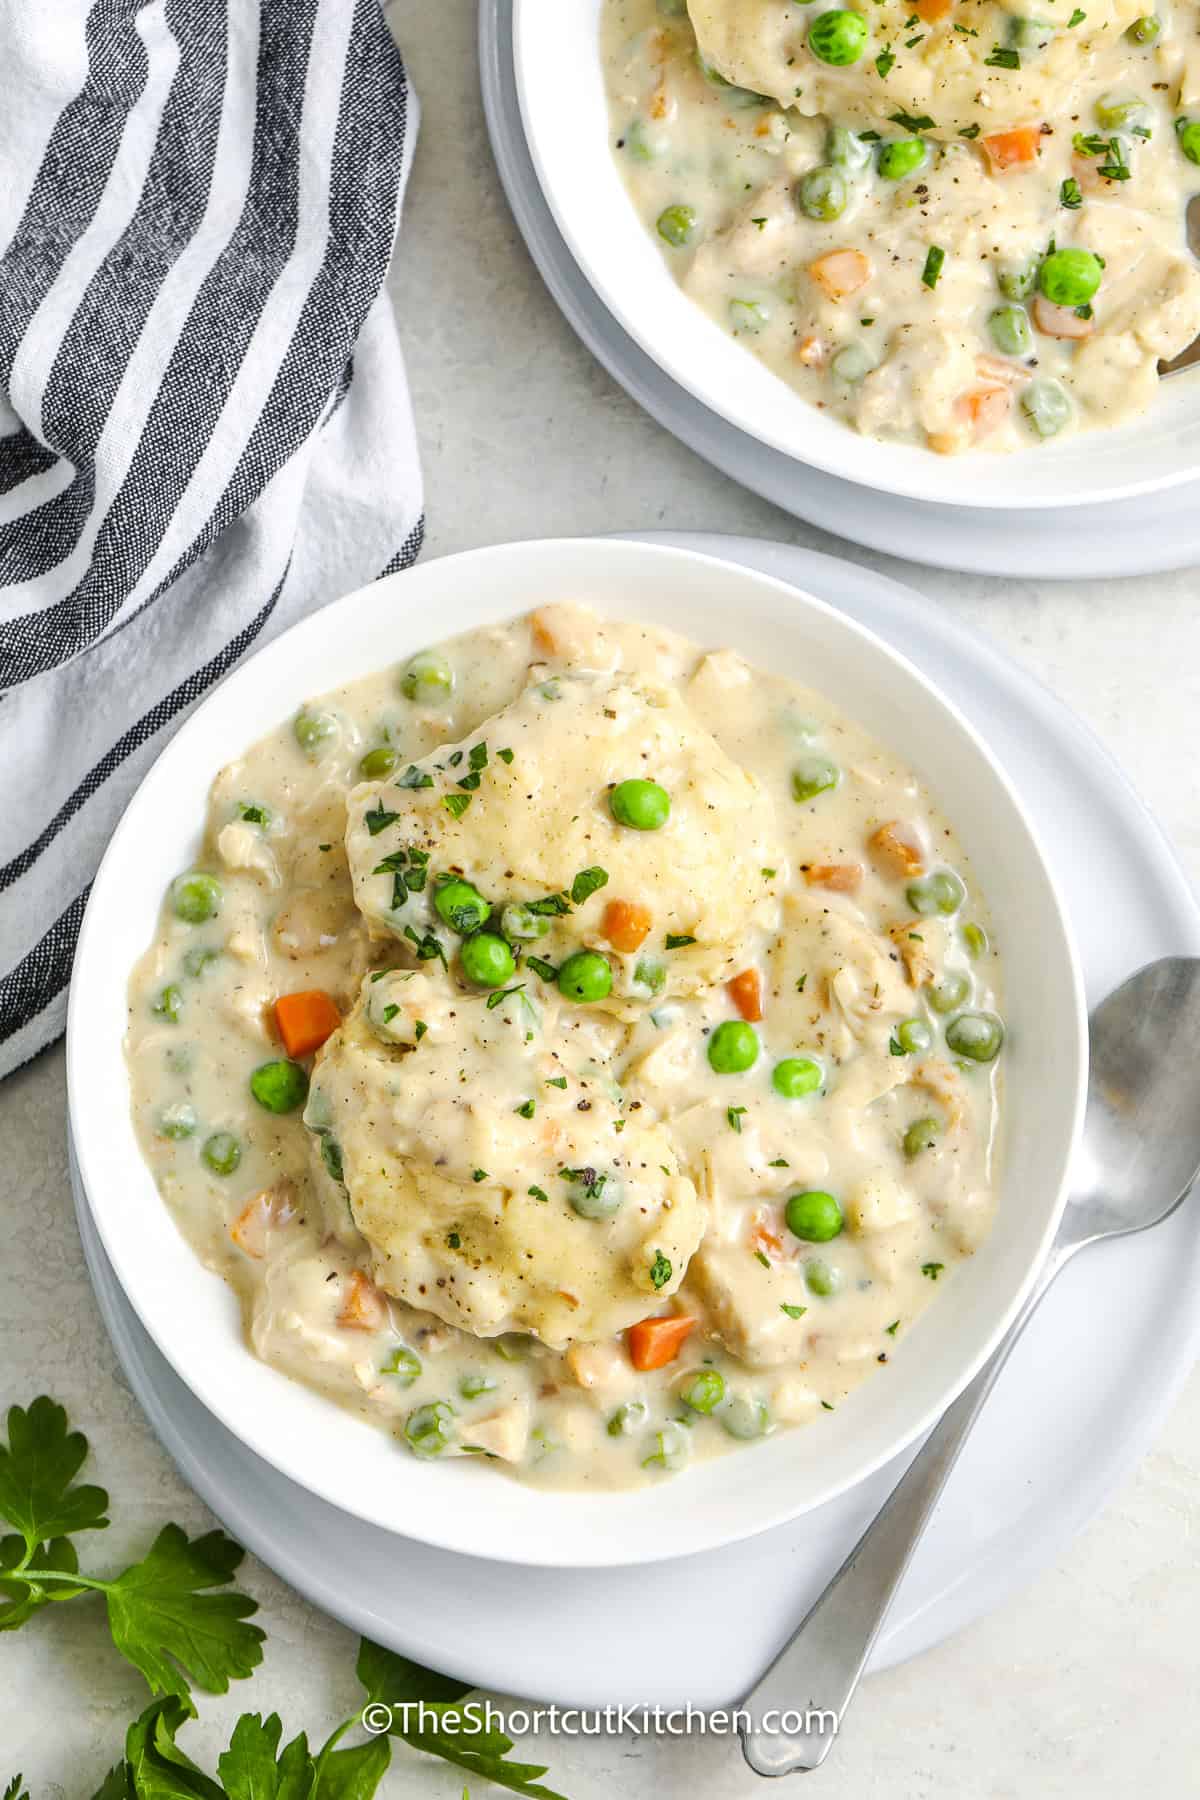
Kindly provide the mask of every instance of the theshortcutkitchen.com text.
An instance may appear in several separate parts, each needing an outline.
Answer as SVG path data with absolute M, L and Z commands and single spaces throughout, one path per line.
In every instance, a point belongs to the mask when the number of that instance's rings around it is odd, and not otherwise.
M 397 1703 L 373 1702 L 360 1715 L 365 1729 L 378 1736 L 398 1728 L 402 1733 L 436 1731 L 444 1734 L 500 1732 L 513 1739 L 540 1734 L 567 1737 L 598 1737 L 614 1735 L 685 1737 L 694 1735 L 727 1736 L 755 1728 L 755 1722 L 747 1710 L 618 1706 L 589 1709 L 549 1705 L 529 1707 L 499 1705 L 491 1701 L 470 1699 L 449 1708 L 422 1702 Z M 757 1731 L 790 1737 L 837 1732 L 840 1718 L 834 1709 L 768 1709 L 757 1722 Z

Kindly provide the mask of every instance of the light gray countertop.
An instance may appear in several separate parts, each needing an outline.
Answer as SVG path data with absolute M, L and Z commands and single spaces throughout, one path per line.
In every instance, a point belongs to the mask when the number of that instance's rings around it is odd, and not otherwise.
M 477 93 L 472 0 L 398 0 L 394 17 L 425 112 L 394 281 L 423 447 L 429 514 L 428 556 L 505 539 L 667 526 L 749 533 L 809 545 L 880 568 L 918 587 L 1001 645 L 1080 713 L 1104 739 L 1171 834 L 1194 881 L 1200 878 L 1200 615 L 1197 572 L 1111 583 L 1017 583 L 924 570 L 847 546 L 757 500 L 695 458 L 635 408 L 569 333 L 523 252 L 492 169 Z M 1138 1791 L 1173 1800 L 1195 1792 L 1200 1760 L 1196 1623 L 1200 1610 L 1200 1375 L 1195 1373 L 1153 1451 L 1107 1509 L 1036 1584 L 952 1641 L 867 1683 L 832 1762 L 814 1781 L 828 1800 L 995 1800 L 1012 1795 L 1122 1800 Z M 208 1518 L 156 1442 L 118 1372 L 85 1275 L 67 1187 L 62 1053 L 51 1051 L 0 1088 L 1 1195 L 7 1251 L 0 1266 L 0 1401 L 59 1396 L 92 1439 L 117 1520 L 94 1552 L 99 1566 L 116 1568 L 170 1517 L 195 1530 Z M 22 1767 L 35 1795 L 90 1795 L 113 1760 L 126 1722 L 144 1703 L 139 1680 L 109 1649 L 103 1621 L 92 1608 L 53 1610 L 4 1643 L 0 1714 L 0 1778 Z M 252 1562 L 244 1573 L 270 1634 L 263 1671 L 224 1700 L 209 1701 L 187 1741 L 204 1760 L 240 1709 L 280 1710 L 288 1726 L 318 1735 L 354 1705 L 353 1639 Z M 733 1743 L 612 1740 L 539 1741 L 553 1784 L 576 1800 L 664 1795 L 724 1800 L 763 1792 Z M 399 1749 L 383 1792 L 459 1796 L 462 1780 Z M 1104 870 L 1096 870 L 1096 905 L 1103 906 Z

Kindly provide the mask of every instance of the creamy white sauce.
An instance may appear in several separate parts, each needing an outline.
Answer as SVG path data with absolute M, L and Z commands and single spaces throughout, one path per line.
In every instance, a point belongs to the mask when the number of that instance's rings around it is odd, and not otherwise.
M 952 831 L 911 771 L 817 694 L 661 631 L 560 607 L 442 645 L 453 686 L 409 700 L 394 669 L 320 699 L 270 734 L 216 778 L 199 868 L 218 883 L 211 917 L 189 923 L 168 895 L 155 940 L 132 977 L 127 1045 L 136 1129 L 161 1193 L 201 1259 L 237 1288 L 254 1352 L 423 1452 L 485 1455 L 523 1480 L 555 1486 L 628 1487 L 839 1406 L 868 1373 L 890 1380 L 889 1355 L 987 1232 L 993 1207 L 1001 1063 L 962 1055 L 961 1022 L 997 1013 L 1000 969 L 992 929 Z M 433 904 L 449 871 L 469 880 L 495 907 L 565 894 L 538 941 L 515 940 L 515 972 L 490 992 L 463 978 L 460 938 Z M 303 1066 L 290 1112 L 267 1111 L 250 1089 L 256 1070 L 284 1059 L 273 1017 L 278 998 L 317 988 L 331 997 L 344 1023 Z M 612 783 L 634 776 L 658 779 L 672 799 L 665 826 L 635 832 L 612 817 Z M 636 1322 L 662 1315 L 695 1321 L 675 1357 L 656 1371 L 635 1368 Z M 613 989 L 595 1004 L 560 995 L 553 971 L 582 948 L 606 959 Z M 825 1242 L 789 1230 L 788 1198 L 815 1190 L 835 1197 L 843 1226 Z M 740 1019 L 738 995 L 758 1048 L 751 1068 L 719 1073 L 708 1058 L 717 1028 Z M 774 1070 L 801 1057 L 818 1066 L 819 1085 L 798 1099 L 777 1092 Z
M 767 0 L 692 0 L 690 19 L 678 0 L 606 0 L 602 32 L 615 156 L 636 207 L 688 297 L 806 399 L 869 436 L 913 442 L 943 452 L 1026 449 L 1064 431 L 1113 425 L 1149 407 L 1158 387 L 1158 363 L 1179 354 L 1200 331 L 1200 272 L 1186 245 L 1185 205 L 1200 188 L 1200 169 L 1183 154 L 1176 122 L 1200 118 L 1200 60 L 1194 4 L 1163 7 L 1152 44 L 1127 35 L 1144 11 L 1137 0 L 1106 0 L 1072 9 L 1065 0 L 1022 9 L 988 0 L 924 0 L 915 10 L 899 0 L 858 7 L 868 26 L 865 50 L 850 67 L 829 67 L 810 51 L 808 31 L 828 7 Z M 1050 302 L 1037 285 L 1051 245 L 1102 257 L 1103 275 L 1087 314 Z M 916 143 L 917 166 L 896 180 L 881 171 L 900 138 Z M 835 216 L 813 216 L 812 182 L 832 190 Z M 1034 158 L 996 166 L 1020 148 L 1015 128 Z M 1030 18 L 1046 15 L 1044 36 L 1030 43 Z

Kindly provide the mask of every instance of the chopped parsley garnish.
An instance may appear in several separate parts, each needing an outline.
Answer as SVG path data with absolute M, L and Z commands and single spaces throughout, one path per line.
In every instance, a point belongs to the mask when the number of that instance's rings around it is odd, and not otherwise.
M 552 983 L 557 981 L 558 971 L 557 967 L 545 959 L 533 955 L 526 957 L 526 966 L 534 971 L 545 982 Z
M 265 808 L 257 804 L 239 803 L 237 811 L 239 818 L 244 821 L 264 827 L 270 823 L 270 814 Z
M 467 793 L 454 793 L 442 795 L 442 804 L 455 820 L 462 819 L 471 802 L 471 795 Z
M 534 1118 L 536 1102 L 531 1098 L 517 1106 L 514 1110 L 516 1114 L 528 1120 Z
M 447 1236 L 446 1242 L 449 1248 L 453 1249 L 457 1249 L 461 1248 L 461 1235 L 456 1231 L 451 1231 Z
M 913 115 L 901 110 L 888 116 L 892 122 L 911 132 L 919 132 L 933 128 L 935 124 L 934 119 L 926 114 Z
M 832 1404 L 824 1400 L 820 1402 L 822 1408 L 825 1410 L 835 1410 Z
M 945 1266 L 942 1262 L 926 1262 L 921 1265 L 921 1273 L 930 1279 L 936 1281 Z
M 771 1161 L 768 1166 L 772 1167 L 785 1168 L 791 1166 L 786 1158 L 780 1157 Z
M 1021 59 L 1018 51 L 1007 47 L 996 45 L 984 60 L 985 66 L 1015 70 L 1021 68 Z
M 1078 181 L 1073 177 L 1068 177 L 1061 182 L 1059 197 L 1061 206 L 1070 210 L 1075 210 L 1082 206 L 1083 196 Z
M 733 1131 L 740 1135 L 742 1130 L 741 1120 L 748 1110 L 745 1106 L 735 1106 L 731 1105 L 727 1109 L 726 1115 L 728 1124 Z
M 609 877 L 607 871 L 597 866 L 591 866 L 580 871 L 575 875 L 569 895 L 574 905 L 582 906 L 590 896 L 607 885 Z
M 1074 28 L 1084 21 L 1087 15 L 1083 9 L 1076 8 L 1073 12 L 1068 22 L 1068 28 Z
M 364 822 L 372 838 L 396 822 L 399 816 L 397 812 L 385 809 L 379 801 L 375 806 L 364 813 Z
M 559 893 L 524 903 L 530 912 L 539 916 L 560 916 L 569 915 L 571 908 L 565 893 Z
M 477 1184 L 484 1182 L 488 1179 L 488 1172 L 478 1167 L 473 1173 L 472 1180 Z
M 979 137 L 981 127 L 977 122 L 967 127 L 959 130 L 958 134 L 962 139 L 973 140 Z
M 861 142 L 880 142 L 880 134 L 872 129 L 858 134 Z
M 529 1196 L 542 1203 L 548 1203 L 549 1197 L 545 1190 L 536 1184 L 530 1186 L 527 1191 Z
M 525 984 L 519 983 L 505 989 L 496 991 L 489 996 L 486 1002 L 486 1010 L 493 1010 L 512 995 L 522 992 Z
M 586 1198 L 594 1200 L 600 1198 L 609 1178 L 606 1173 L 597 1171 L 594 1167 L 586 1166 L 581 1168 L 563 1168 L 559 1170 L 560 1178 L 570 1183 L 580 1185 Z M 664 1279 L 669 1278 L 670 1266 L 668 1264 L 668 1276 Z
M 692 945 L 697 941 L 693 935 L 685 934 L 667 934 L 665 941 L 666 949 L 671 950 Z
M 895 64 L 895 56 L 889 46 L 875 57 L 875 67 L 881 79 L 885 79 Z
M 497 755 L 499 759 L 507 765 L 511 765 L 514 759 L 514 753 L 513 749 L 508 747 L 498 750 Z
M 788 1303 L 781 1303 L 781 1310 L 788 1316 L 794 1320 L 796 1320 L 803 1316 L 808 1310 L 805 1306 Z
M 1122 181 L 1130 179 L 1131 171 L 1124 155 L 1124 151 L 1119 138 L 1114 136 L 1108 140 L 1108 155 L 1105 161 L 1099 164 L 1098 171 L 1104 178 L 1114 181 Z
M 763 867 L 760 871 L 761 875 L 766 879 L 770 879 L 774 878 L 777 872 L 775 868 Z
M 944 265 L 946 253 L 942 247 L 934 245 L 929 247 L 922 272 L 921 281 L 928 288 L 932 289 L 936 286 Z
M 433 777 L 428 772 L 420 770 L 415 764 L 410 764 L 403 774 L 395 779 L 394 785 L 404 789 L 422 789 L 434 786 Z
M 768 1257 L 761 1249 L 757 1249 L 754 1253 L 756 1258 L 764 1268 L 770 1268 L 770 1262 Z
M 488 764 L 488 753 L 486 743 L 482 742 L 472 747 L 468 756 L 469 773 L 458 780 L 458 785 L 462 790 L 475 791 L 480 785 L 481 772 Z
M 418 1043 L 425 1036 L 428 1030 L 427 1022 L 420 1020 L 416 1020 L 414 1027 L 414 1035 Z
M 891 1056 L 898 1057 L 906 1054 L 897 1037 L 894 1035 L 890 1038 L 888 1049 Z
M 655 1290 L 660 1290 L 670 1281 L 673 1271 L 671 1262 L 661 1252 L 657 1250 L 649 1272 L 651 1283 Z
M 886 1333 L 894 1337 L 900 1325 L 900 1320 L 896 1318 L 886 1329 Z
M 798 978 L 795 985 L 797 993 L 803 993 L 807 982 L 807 972 Z
M 441 942 L 431 930 L 420 936 L 411 925 L 405 927 L 405 936 L 413 943 L 418 961 L 440 960 L 444 967 L 448 967 L 446 956 Z
M 399 1013 L 400 1009 L 399 1005 L 395 1003 L 390 1003 L 384 1007 L 382 1015 L 382 1020 L 385 1024 L 390 1023 L 393 1018 Z
M 751 221 L 760 231 L 764 228 L 767 222 L 766 216 L 752 217 Z
M 563 1076 L 552 1078 L 547 1078 L 544 1084 L 558 1089 L 565 1090 L 568 1085 L 567 1078 Z

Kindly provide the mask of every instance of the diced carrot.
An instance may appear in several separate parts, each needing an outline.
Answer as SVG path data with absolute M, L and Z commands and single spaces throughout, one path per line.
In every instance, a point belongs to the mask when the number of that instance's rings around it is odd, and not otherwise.
M 924 868 L 924 859 L 920 847 L 904 834 L 903 829 L 897 820 L 880 825 L 868 840 L 868 846 L 875 861 L 883 866 L 886 872 L 899 877 L 909 877 L 921 874 Z
M 534 644 L 545 656 L 557 656 L 560 647 L 557 633 L 555 629 L 553 614 L 545 609 L 539 609 L 531 614 L 530 619 L 531 632 Z
M 827 253 L 808 265 L 808 273 L 827 296 L 834 301 L 840 301 L 860 289 L 871 277 L 871 265 L 866 255 L 856 249 L 842 249 Z
M 1002 173 L 1012 168 L 1028 167 L 1036 161 L 1041 137 L 1039 125 L 1032 124 L 1017 127 L 983 137 L 980 141 L 989 159 L 992 174 Z
M 1080 339 L 1088 337 L 1095 328 L 1095 319 L 1080 317 L 1074 308 L 1054 304 L 1039 294 L 1034 301 L 1033 313 L 1035 326 L 1042 334 L 1061 339 Z
M 803 339 L 797 347 L 794 354 L 801 363 L 808 367 L 819 367 L 823 361 L 825 356 L 825 350 L 822 342 L 817 336 L 810 334 Z
M 650 931 L 653 921 L 651 912 L 641 904 L 614 898 L 605 907 L 602 919 L 603 934 L 614 950 L 624 953 L 634 953 L 642 944 Z
M 914 11 L 921 20 L 926 23 L 933 23 L 944 17 L 953 10 L 954 0 L 915 0 Z
M 307 990 L 279 997 L 275 1002 L 274 1014 L 277 1031 L 290 1057 L 302 1057 L 314 1053 L 339 1027 L 341 1020 L 337 1006 L 329 994 L 322 990 Z
M 985 437 L 1002 425 L 1009 415 L 1012 403 L 1012 395 L 1008 388 L 993 384 L 970 391 L 960 396 L 956 405 L 962 417 L 969 422 L 976 438 Z
M 272 1226 L 286 1224 L 293 1216 L 295 1193 L 294 1185 L 286 1179 L 271 1187 L 265 1188 L 254 1194 L 230 1227 L 230 1236 L 235 1245 L 246 1255 L 260 1261 L 266 1254 L 268 1232 Z
M 630 1357 L 635 1369 L 646 1372 L 664 1367 L 675 1359 L 696 1322 L 695 1318 L 685 1315 L 671 1315 L 664 1317 L 653 1317 L 640 1321 L 628 1329 L 627 1338 Z
M 731 979 L 727 984 L 729 994 L 742 1019 L 749 1022 L 760 1022 L 764 1016 L 761 973 L 755 968 L 747 968 Z
M 783 1239 L 760 1218 L 755 1224 L 750 1237 L 751 1248 L 757 1252 L 782 1257 L 784 1249 Z
M 386 1311 L 384 1300 L 377 1288 L 363 1272 L 354 1269 L 349 1276 L 348 1291 L 344 1293 L 341 1307 L 336 1321 L 341 1328 L 371 1331 L 378 1329 L 384 1322 Z
M 855 893 L 861 884 L 863 873 L 862 866 L 856 863 L 835 865 L 811 865 L 805 871 L 807 885 L 824 888 L 832 892 Z

